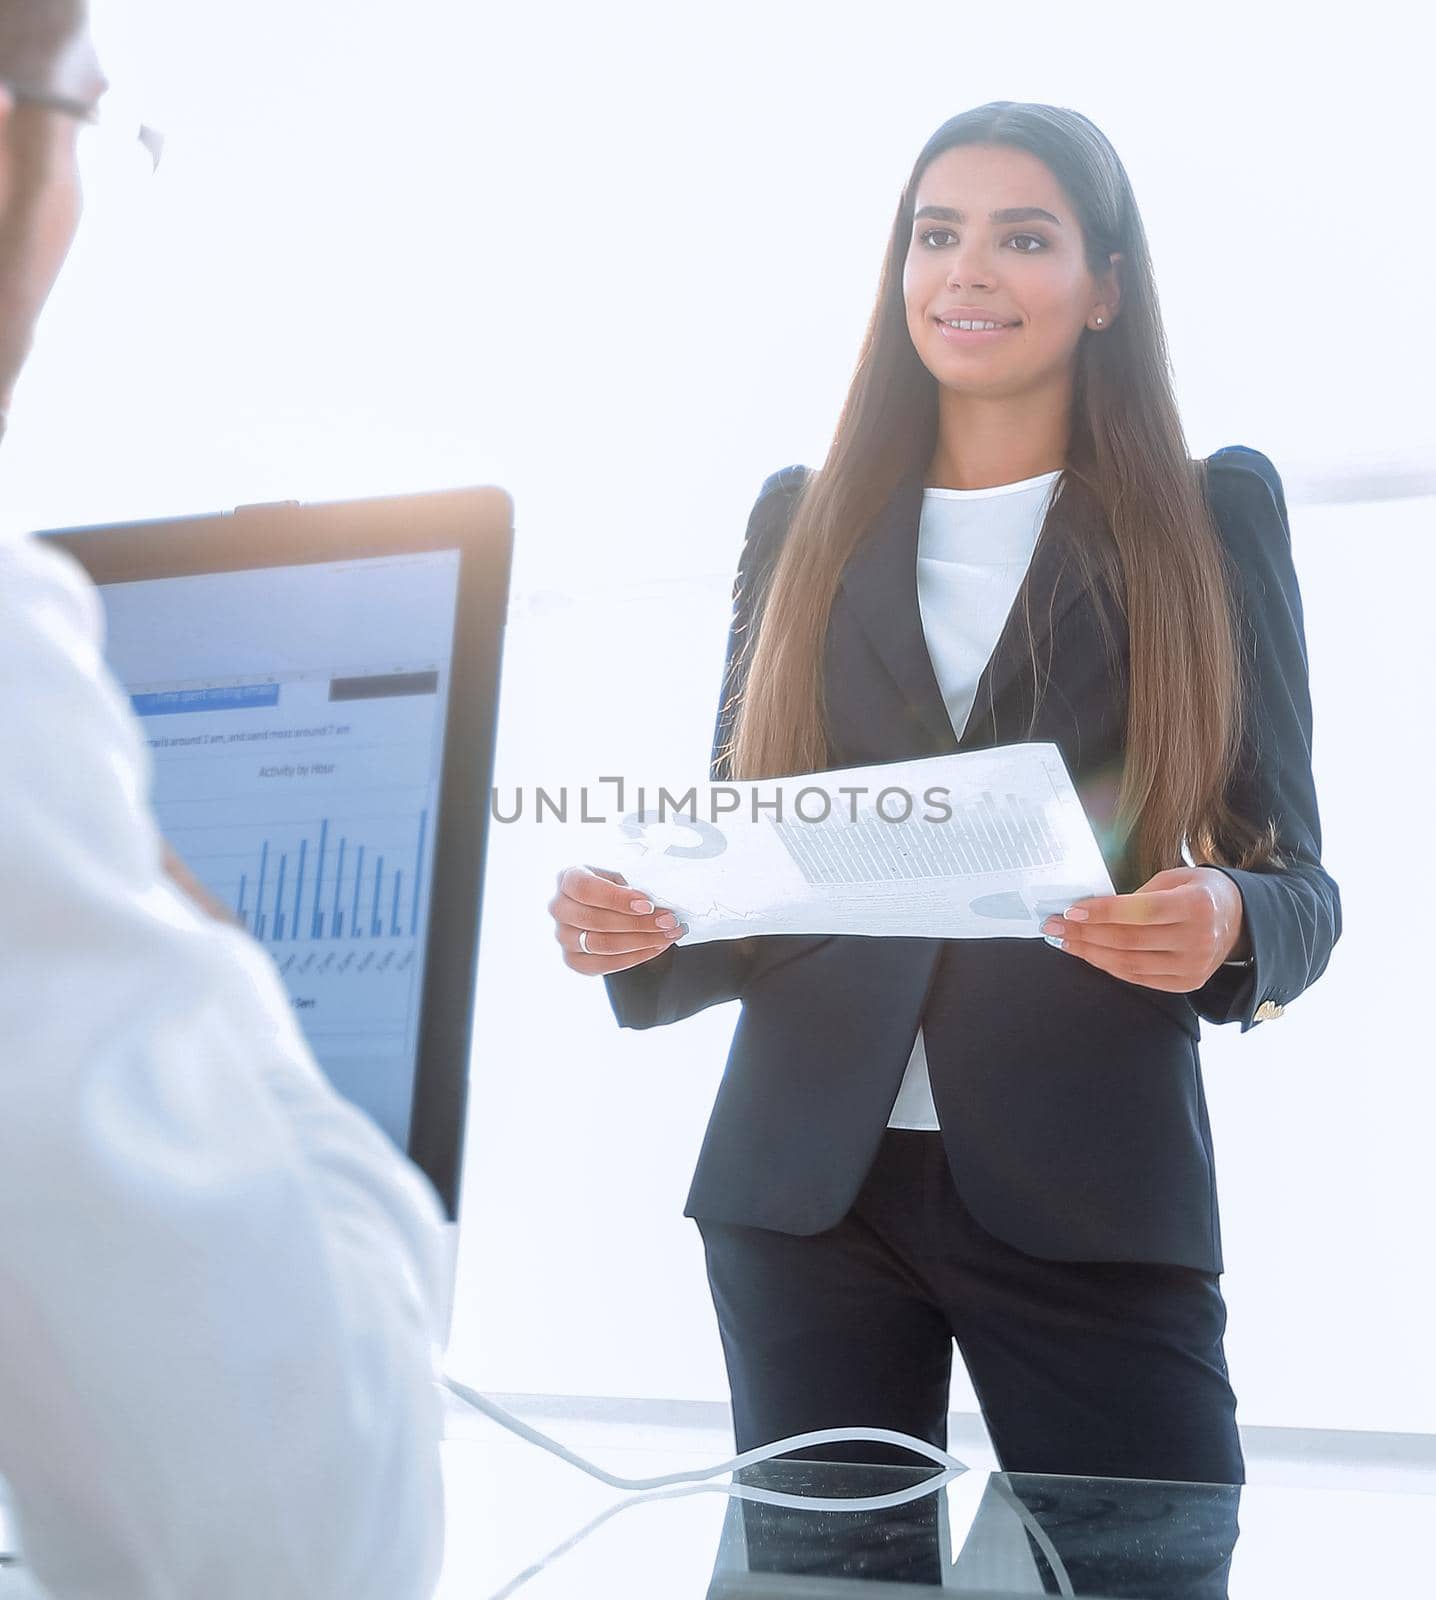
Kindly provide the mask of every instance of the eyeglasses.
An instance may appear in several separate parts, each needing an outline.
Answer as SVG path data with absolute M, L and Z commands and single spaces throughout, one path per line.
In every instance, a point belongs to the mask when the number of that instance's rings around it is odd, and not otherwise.
M 158 168 L 164 147 L 164 135 L 149 125 L 136 122 L 116 109 L 110 99 L 97 103 L 88 103 L 45 91 L 31 89 L 0 80 L 0 87 L 7 89 L 16 102 L 54 111 L 70 117 L 98 130 L 106 143 L 131 149 L 136 138 L 145 153 L 152 173 Z

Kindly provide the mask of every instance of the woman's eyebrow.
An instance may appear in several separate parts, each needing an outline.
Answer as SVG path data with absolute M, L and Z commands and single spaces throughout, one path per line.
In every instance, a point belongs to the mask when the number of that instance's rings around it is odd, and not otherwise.
M 996 223 L 1010 223 L 1036 220 L 1049 222 L 1057 226 L 1061 226 L 1059 219 L 1041 207 L 1029 206 L 995 210 L 989 213 L 989 221 Z M 943 206 L 931 205 L 918 209 L 913 220 L 932 218 L 961 224 L 966 221 L 965 213 L 960 210 Z

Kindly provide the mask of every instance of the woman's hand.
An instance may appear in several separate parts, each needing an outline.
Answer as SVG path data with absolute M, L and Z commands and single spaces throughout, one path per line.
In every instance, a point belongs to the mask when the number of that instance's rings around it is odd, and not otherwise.
M 555 919 L 555 936 L 564 953 L 564 964 L 579 973 L 603 975 L 641 964 L 661 954 L 687 930 L 669 910 L 659 908 L 628 886 L 619 872 L 574 865 L 559 872 L 557 893 L 546 907 Z M 587 954 L 579 948 L 579 936 L 586 933 Z
M 1043 933 L 1064 939 L 1063 949 L 1128 982 L 1181 994 L 1201 987 L 1228 958 L 1248 954 L 1241 893 L 1231 878 L 1212 867 L 1182 868 L 1162 870 L 1134 893 L 1078 900 L 1067 910 L 1082 909 L 1084 918 L 1069 920 L 1055 915 L 1042 924 Z

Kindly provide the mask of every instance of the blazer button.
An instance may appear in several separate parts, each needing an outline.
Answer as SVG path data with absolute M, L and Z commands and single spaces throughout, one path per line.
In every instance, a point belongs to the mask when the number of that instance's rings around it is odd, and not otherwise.
M 1281 1017 L 1284 1013 L 1284 1006 L 1268 999 L 1262 1002 L 1254 1012 L 1254 1020 L 1266 1021 Z

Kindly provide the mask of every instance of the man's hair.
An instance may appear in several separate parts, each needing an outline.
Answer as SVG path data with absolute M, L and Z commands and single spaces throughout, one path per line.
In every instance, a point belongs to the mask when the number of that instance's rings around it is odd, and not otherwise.
M 49 88 L 61 54 L 87 16 L 87 0 L 0 0 L 0 79 L 26 88 L 41 90 Z

